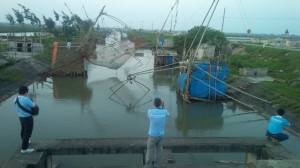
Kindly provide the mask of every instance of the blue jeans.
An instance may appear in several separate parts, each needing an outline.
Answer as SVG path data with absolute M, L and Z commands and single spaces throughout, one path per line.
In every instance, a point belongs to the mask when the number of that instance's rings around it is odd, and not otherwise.
M 289 136 L 287 134 L 281 133 L 275 134 L 271 134 L 271 133 L 267 131 L 266 134 L 266 136 L 268 136 L 278 140 L 279 142 L 289 139 Z
M 159 168 L 160 166 L 162 153 L 163 151 L 163 146 L 162 144 L 163 136 L 158 137 L 154 137 L 150 136 L 148 137 L 147 146 L 146 161 L 145 168 L 150 168 L 155 167 Z

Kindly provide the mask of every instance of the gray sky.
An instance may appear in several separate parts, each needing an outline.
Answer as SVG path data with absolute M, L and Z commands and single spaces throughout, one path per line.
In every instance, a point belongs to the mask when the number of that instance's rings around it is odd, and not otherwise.
M 34 13 L 41 19 L 43 15 L 54 18 L 53 10 L 59 13 L 63 10 L 66 14 L 70 14 L 64 2 L 67 4 L 72 12 L 77 14 L 82 18 L 86 18 L 83 8 L 83 5 L 87 12 L 89 18 L 95 18 L 105 4 L 105 12 L 110 15 L 116 17 L 124 22 L 129 26 L 133 28 L 156 29 L 161 29 L 163 24 L 176 0 L 75 0 L 12 0 L 0 0 L 1 4 L 0 17 L 0 22 L 8 22 L 5 18 L 5 14 L 13 14 L 12 8 L 22 10 L 16 5 L 19 3 L 30 9 Z M 224 8 L 226 8 L 224 27 L 224 32 L 246 33 L 247 29 L 251 29 L 252 33 L 283 34 L 287 28 L 291 34 L 300 35 L 300 0 L 220 0 L 219 4 L 209 26 L 220 31 L 222 27 L 222 20 Z M 175 30 L 189 30 L 195 26 L 200 25 L 213 0 L 179 0 L 178 8 L 174 8 L 163 30 L 170 30 L 172 22 L 172 31 L 175 23 Z M 107 26 L 122 27 L 121 25 L 106 17 L 98 23 L 102 26 Z

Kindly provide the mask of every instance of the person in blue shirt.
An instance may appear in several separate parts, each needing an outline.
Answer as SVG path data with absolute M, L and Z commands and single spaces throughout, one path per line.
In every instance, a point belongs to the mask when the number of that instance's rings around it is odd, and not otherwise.
M 154 100 L 154 104 L 155 108 L 153 109 L 149 109 L 148 112 L 148 116 L 150 123 L 148 134 L 147 146 L 146 161 L 145 168 L 157 167 L 158 168 L 160 167 L 161 158 L 163 150 L 163 144 L 162 146 L 163 137 L 165 133 L 164 129 L 165 123 L 166 118 L 170 115 L 168 111 L 164 109 L 164 102 L 159 98 L 155 98 Z
M 33 126 L 34 122 L 33 119 L 33 115 L 28 112 L 24 111 L 26 109 L 30 111 L 32 107 L 37 107 L 37 104 L 35 99 L 33 100 L 28 97 L 28 87 L 26 86 L 20 86 L 19 90 L 19 94 L 17 98 L 15 98 L 14 102 L 16 110 L 17 110 L 21 126 L 21 133 L 20 133 L 22 141 L 21 153 L 30 153 L 34 152 L 34 149 L 30 148 L 29 147 L 29 140 L 32 134 Z M 23 110 L 22 108 L 26 108 Z
M 266 136 L 268 136 L 268 138 L 272 137 L 280 142 L 288 139 L 290 137 L 287 134 L 283 133 L 282 132 L 282 128 L 286 126 L 290 126 L 290 122 L 288 122 L 285 118 L 281 117 L 284 115 L 285 111 L 285 110 L 281 108 L 277 110 L 277 116 L 271 116 L 268 126 Z

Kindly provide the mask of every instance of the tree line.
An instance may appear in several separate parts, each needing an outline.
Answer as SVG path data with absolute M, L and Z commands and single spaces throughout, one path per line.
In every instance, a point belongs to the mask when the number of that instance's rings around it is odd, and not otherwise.
M 88 31 L 88 30 L 93 23 L 94 22 L 90 19 L 82 19 L 77 15 L 75 14 L 69 15 L 62 11 L 61 12 L 60 14 L 54 10 L 53 11 L 53 18 L 51 17 L 47 17 L 43 15 L 42 20 L 36 16 L 36 14 L 30 11 L 30 9 L 20 4 L 18 4 L 19 9 L 12 8 L 12 10 L 13 14 L 6 14 L 6 18 L 9 22 L 11 25 L 15 25 L 16 23 L 23 26 L 23 28 L 26 23 L 24 22 L 30 23 L 33 27 L 37 27 L 42 29 L 46 29 L 46 31 L 56 36 L 65 36 L 67 37 L 80 35 Z M 57 24 L 61 23 L 61 25 Z
M 70 37 L 79 35 L 83 35 L 90 27 L 94 22 L 90 19 L 81 19 L 78 15 L 74 14 L 70 11 L 71 15 L 69 15 L 62 11 L 59 13 L 53 10 L 53 17 L 47 17 L 43 15 L 42 21 L 29 9 L 22 5 L 18 4 L 19 9 L 12 9 L 14 15 L 10 14 L 6 14 L 6 18 L 12 26 L 16 23 L 23 26 L 25 25 L 25 21 L 29 22 L 32 26 L 41 28 L 46 29 L 46 31 L 56 36 L 61 36 Z M 201 37 L 200 35 L 204 32 L 205 27 L 201 26 L 195 26 L 186 33 L 174 36 L 173 35 L 174 45 L 174 49 L 179 53 L 183 53 L 183 51 L 190 47 L 195 50 Z M 214 29 L 208 28 L 206 32 L 202 42 L 216 47 L 216 53 L 225 53 L 227 41 L 224 33 Z M 156 38 L 156 34 L 151 34 L 144 32 L 141 34 L 149 34 L 145 40 L 148 42 L 152 40 L 155 45 L 156 41 L 154 39 Z M 103 40 L 109 33 L 109 31 L 103 34 Z M 192 42 L 196 36 L 195 43 Z M 130 32 L 128 36 L 132 36 Z M 135 31 L 134 36 L 137 35 Z M 99 29 L 99 26 L 95 29 Z M 142 36 L 139 33 L 138 36 Z

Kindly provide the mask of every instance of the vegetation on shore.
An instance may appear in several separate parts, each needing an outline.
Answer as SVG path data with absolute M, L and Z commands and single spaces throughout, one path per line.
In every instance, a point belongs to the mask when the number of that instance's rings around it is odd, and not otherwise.
M 4 70 L 2 67 L 0 70 L 0 82 L 1 80 L 5 81 L 18 82 L 22 81 L 22 76 L 20 71 L 10 70 Z
M 234 47 L 242 47 L 245 49 L 241 52 L 232 55 L 227 57 L 227 61 L 229 65 L 231 70 L 231 74 L 238 74 L 238 69 L 247 67 L 252 68 L 268 68 L 269 76 L 273 77 L 275 82 L 261 82 L 260 85 L 263 89 L 260 93 L 262 97 L 267 97 L 274 105 L 278 105 L 285 108 L 290 109 L 296 113 L 300 113 L 300 61 L 300 51 L 291 51 L 286 49 L 270 48 L 264 48 L 259 46 L 245 45 Z
M 200 41 L 202 35 L 205 30 L 205 26 L 195 26 L 195 27 L 191 29 L 185 34 L 175 36 L 174 39 L 175 50 L 179 53 L 181 54 L 185 49 L 187 53 L 188 48 L 195 49 L 196 49 Z M 201 44 L 206 44 L 211 45 L 216 47 L 215 49 L 215 53 L 224 53 L 227 42 L 226 38 L 224 33 L 218 30 L 215 30 L 211 28 L 208 28 L 205 33 L 202 40 Z

